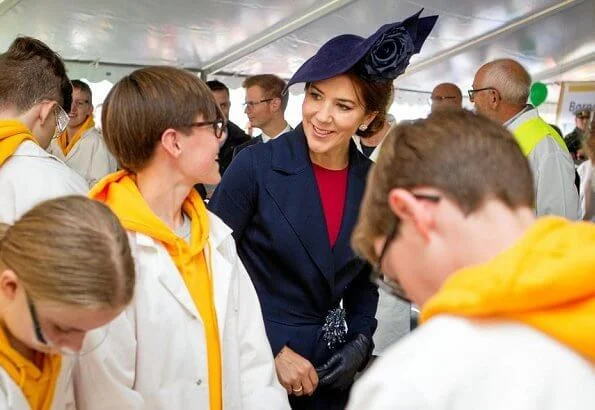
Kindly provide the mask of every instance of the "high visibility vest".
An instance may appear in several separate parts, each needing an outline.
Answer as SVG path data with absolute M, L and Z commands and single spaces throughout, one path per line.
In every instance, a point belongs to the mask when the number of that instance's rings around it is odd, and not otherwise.
M 529 155 L 535 147 L 540 142 L 549 135 L 557 142 L 564 151 L 568 152 L 568 149 L 562 137 L 557 133 L 555 129 L 548 124 L 540 117 L 536 117 L 526 121 L 513 131 L 513 134 L 522 151 L 525 156 Z

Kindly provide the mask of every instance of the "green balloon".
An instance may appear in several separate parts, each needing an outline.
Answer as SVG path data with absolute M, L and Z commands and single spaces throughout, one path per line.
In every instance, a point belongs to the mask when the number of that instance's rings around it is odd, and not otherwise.
M 532 105 L 536 107 L 540 105 L 546 101 L 548 93 L 547 86 L 540 82 L 536 82 L 531 86 L 530 93 L 530 101 Z

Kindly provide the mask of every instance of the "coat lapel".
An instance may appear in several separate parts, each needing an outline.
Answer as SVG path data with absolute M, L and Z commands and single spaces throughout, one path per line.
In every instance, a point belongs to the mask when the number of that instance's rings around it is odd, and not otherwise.
M 334 269 L 325 220 L 317 184 L 308 155 L 305 136 L 300 126 L 299 128 L 268 144 L 272 144 L 272 169 L 269 174 L 266 183 L 266 189 L 295 233 L 301 243 L 321 273 L 327 280 L 332 287 L 334 283 Z

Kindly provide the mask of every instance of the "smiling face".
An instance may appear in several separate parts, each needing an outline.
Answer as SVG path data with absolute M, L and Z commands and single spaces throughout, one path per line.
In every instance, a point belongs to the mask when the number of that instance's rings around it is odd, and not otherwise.
M 219 165 L 218 161 L 219 145 L 220 140 L 216 137 L 213 125 L 191 126 L 188 133 L 179 139 L 181 150 L 179 161 L 181 172 L 184 173 L 193 184 L 199 183 L 216 184 L 220 181 Z M 198 123 L 206 121 L 200 113 L 194 120 Z
M 311 83 L 307 88 L 302 106 L 303 124 L 304 130 L 311 153 L 318 155 L 331 154 L 335 151 L 344 150 L 360 125 L 368 125 L 374 119 L 374 114 L 367 114 L 361 102 L 354 85 L 347 75 L 340 75 L 332 78 Z
M 77 88 L 73 88 L 73 99 L 71 109 L 69 115 L 70 120 L 69 123 L 69 127 L 74 129 L 82 125 L 87 118 L 92 114 L 93 110 L 92 102 L 91 102 L 90 97 L 86 92 Z

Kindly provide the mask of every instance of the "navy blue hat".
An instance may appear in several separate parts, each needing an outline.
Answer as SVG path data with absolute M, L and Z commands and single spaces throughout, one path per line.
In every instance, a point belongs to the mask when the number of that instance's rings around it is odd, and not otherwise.
M 438 16 L 420 17 L 422 10 L 403 21 L 384 25 L 372 35 L 366 38 L 350 34 L 341 35 L 333 38 L 324 44 L 317 53 L 305 62 L 292 77 L 289 81 L 287 87 L 296 83 L 317 81 L 327 79 L 345 73 L 354 68 L 362 78 L 372 81 L 380 81 L 393 80 L 405 71 L 413 54 L 419 53 L 424 42 L 437 21 Z

